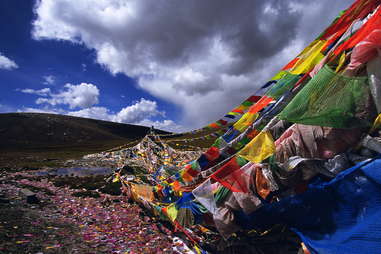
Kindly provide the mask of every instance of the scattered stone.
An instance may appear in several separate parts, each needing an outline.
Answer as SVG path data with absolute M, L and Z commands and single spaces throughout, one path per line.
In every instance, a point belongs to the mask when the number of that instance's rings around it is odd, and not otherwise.
M 0 205 L 0 238 L 5 240 L 0 242 L 0 253 L 31 253 L 35 254 L 46 253 L 74 253 L 78 254 L 101 253 L 177 253 L 173 251 L 174 245 L 170 234 L 157 227 L 155 223 L 146 218 L 141 218 L 142 210 L 137 204 L 129 204 L 124 197 L 90 191 L 91 193 L 97 193 L 100 197 L 92 197 L 86 196 L 76 197 L 73 193 L 89 191 L 70 188 L 66 182 L 60 186 L 55 186 L 51 178 L 42 176 L 38 178 L 25 172 L 9 173 L 5 176 L 6 183 L 0 183 L 0 189 L 4 191 L 3 200 L 7 197 L 17 197 L 8 204 Z M 47 203 L 42 206 L 25 206 L 28 196 L 37 198 Z M 104 180 L 100 178 L 98 181 L 105 185 Z M 82 180 L 78 187 L 83 189 Z M 55 195 L 47 195 L 50 191 Z M 91 179 L 86 178 L 88 184 Z M 91 178 L 93 182 L 96 178 Z
M 20 194 L 26 198 L 27 202 L 27 203 L 32 204 L 38 204 L 40 202 L 36 195 L 37 194 L 29 190 L 24 188 L 25 189 L 20 189 Z

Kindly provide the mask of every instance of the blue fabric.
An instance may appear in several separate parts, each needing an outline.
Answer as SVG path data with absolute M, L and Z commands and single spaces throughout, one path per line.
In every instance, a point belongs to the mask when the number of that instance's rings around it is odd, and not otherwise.
M 205 169 L 209 164 L 209 162 L 205 155 L 203 154 L 198 158 L 197 162 L 199 163 L 201 169 Z
M 182 196 L 179 199 L 176 203 L 176 205 L 175 203 L 177 209 L 182 208 L 189 208 L 185 206 L 195 199 L 192 193 L 193 192 L 183 192 Z
M 193 196 L 192 192 L 183 192 L 183 194 L 181 198 L 176 201 L 175 205 L 177 209 L 183 208 L 187 208 L 191 210 L 193 215 L 195 219 L 195 222 L 196 224 L 201 222 L 202 220 L 202 216 L 203 214 L 198 204 L 193 201 L 195 201 L 195 197 Z
M 241 132 L 237 130 L 236 131 L 233 127 L 229 127 L 231 128 L 221 137 L 225 140 L 225 142 L 229 143 L 231 141 L 240 134 L 241 134 Z
M 234 115 L 225 115 L 224 117 L 232 119 L 235 119 L 237 117 Z
M 285 102 L 292 94 L 292 92 L 291 91 L 287 91 L 278 99 L 277 99 L 275 103 L 272 103 L 270 104 L 262 110 L 262 113 L 260 117 L 256 119 L 255 123 L 260 122 L 262 122 L 264 118 L 269 120 L 271 119 L 281 111 L 284 107 Z
M 309 185 L 309 189 L 305 193 L 284 199 L 278 202 L 265 205 L 247 217 L 237 214 L 238 223 L 245 223 L 245 227 L 258 228 L 268 228 L 275 224 L 285 224 L 298 234 L 312 253 L 336 254 L 341 253 L 381 253 L 381 158 L 360 163 L 353 167 L 344 171 L 334 179 L 328 182 Z
M 153 177 L 156 181 L 157 180 L 163 169 L 163 166 L 162 166 L 158 168 L 153 175 Z
M 163 196 L 164 196 L 162 201 L 160 202 L 167 203 L 171 203 L 175 201 L 175 199 L 173 195 L 172 195 L 173 193 L 172 188 L 168 186 L 167 186 L 162 190 Z
M 269 81 L 260 88 L 263 89 L 268 87 L 272 85 L 277 83 L 277 81 L 276 80 L 273 80 Z

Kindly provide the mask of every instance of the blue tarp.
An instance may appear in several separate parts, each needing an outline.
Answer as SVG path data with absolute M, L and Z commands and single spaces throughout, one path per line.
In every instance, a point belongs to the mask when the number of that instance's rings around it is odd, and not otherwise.
M 265 205 L 249 216 L 243 216 L 237 213 L 240 224 L 255 228 L 266 228 L 276 224 L 285 224 L 298 234 L 312 253 L 336 254 L 349 253 L 381 253 L 381 159 L 378 158 L 360 163 L 353 167 L 344 171 L 331 181 L 311 184 L 305 193 L 284 199 L 278 202 Z

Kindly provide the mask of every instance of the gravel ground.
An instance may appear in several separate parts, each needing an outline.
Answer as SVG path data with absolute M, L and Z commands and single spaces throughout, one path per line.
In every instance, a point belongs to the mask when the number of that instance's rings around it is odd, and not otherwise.
M 56 187 L 49 179 L 26 173 L 12 173 L 2 172 L 0 176 L 0 253 L 31 253 L 35 254 L 48 253 L 138 253 L 177 253 L 183 249 L 182 242 L 175 244 L 170 231 L 153 219 L 146 216 L 138 206 L 127 202 L 120 197 L 102 193 L 93 197 L 77 197 L 72 195 L 79 191 L 71 189 L 67 186 Z M 26 188 L 36 193 L 40 203 L 30 205 L 20 193 L 21 188 Z

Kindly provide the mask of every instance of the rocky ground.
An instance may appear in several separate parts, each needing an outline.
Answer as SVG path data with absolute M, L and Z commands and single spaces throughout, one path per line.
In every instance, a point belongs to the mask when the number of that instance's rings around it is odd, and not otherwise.
M 91 180 L 86 178 L 65 178 L 36 176 L 30 172 L 20 173 L 16 172 L 2 171 L 0 177 L 0 253 L 31 253 L 35 254 L 48 253 L 185 253 L 186 246 L 180 241 L 174 241 L 175 237 L 160 222 L 146 216 L 141 208 L 135 204 L 130 203 L 118 194 L 116 186 L 107 189 L 101 176 L 95 177 Z M 25 190 L 31 191 L 36 194 L 34 198 L 26 196 Z

